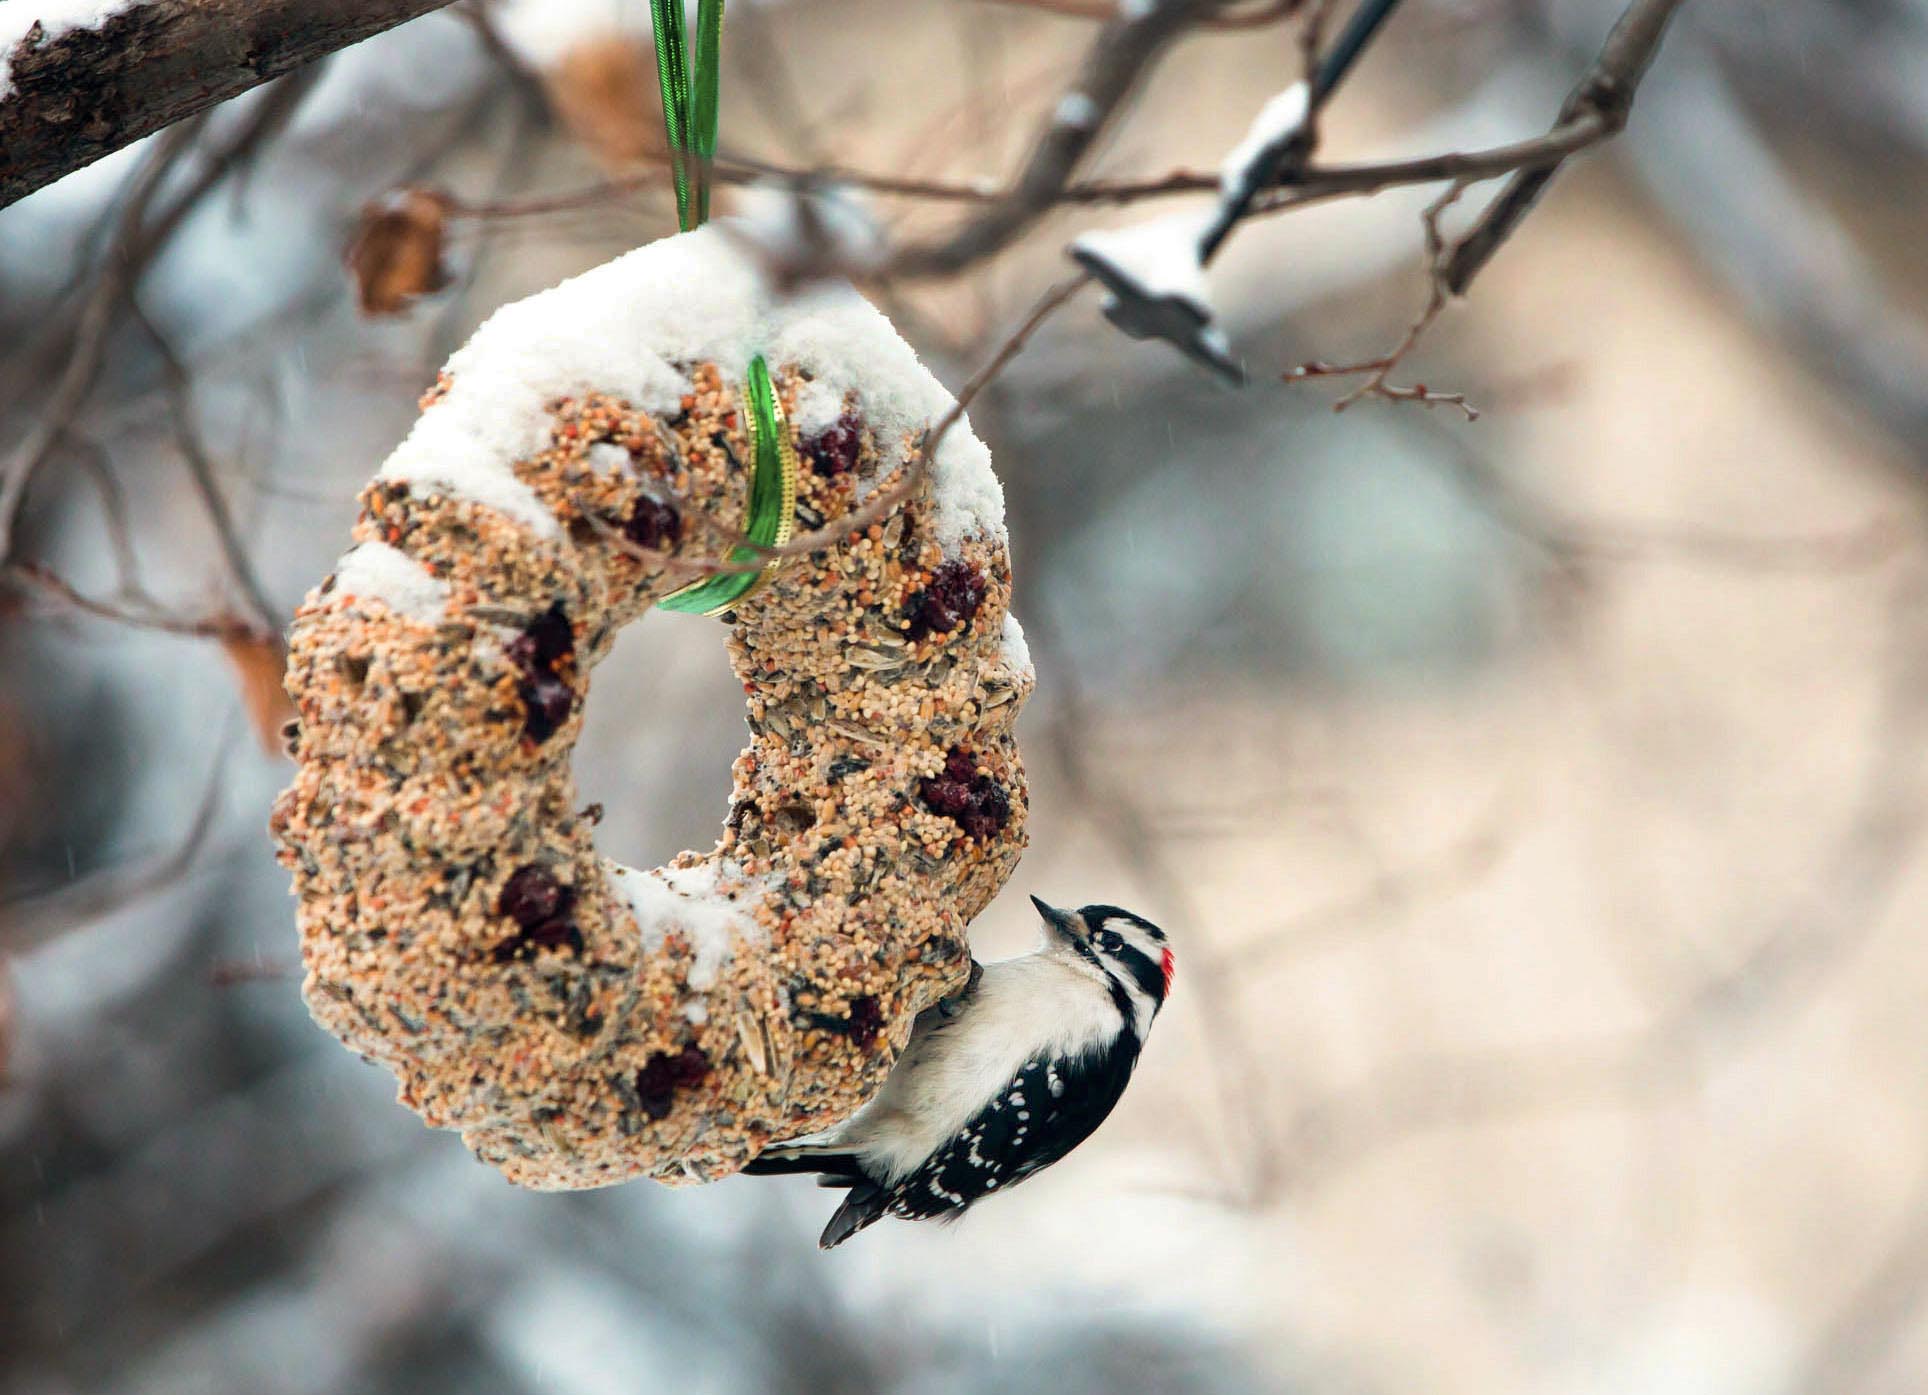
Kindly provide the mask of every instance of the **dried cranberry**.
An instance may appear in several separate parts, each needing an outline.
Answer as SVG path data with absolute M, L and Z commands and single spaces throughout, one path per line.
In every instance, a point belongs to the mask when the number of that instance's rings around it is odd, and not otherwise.
M 980 777 L 981 788 L 973 788 L 975 807 L 958 820 L 968 836 L 986 842 L 1004 828 L 1009 820 L 1011 810 L 1008 797 L 1005 792 L 987 777 Z
M 506 647 L 509 657 L 523 673 L 524 680 L 517 689 L 525 705 L 525 731 L 534 741 L 544 741 L 566 721 L 574 705 L 575 693 L 557 674 L 554 667 L 574 654 L 574 634 L 565 609 L 558 603 L 535 620 Z
M 933 811 L 947 817 L 959 818 L 971 809 L 971 790 L 967 783 L 947 778 L 927 779 L 923 785 L 922 793 L 925 801 Z
M 565 890 L 546 870 L 530 864 L 517 870 L 504 885 L 498 900 L 498 911 L 512 919 L 524 929 L 553 918 L 565 903 Z
M 863 995 L 851 1000 L 847 1022 L 847 1032 L 850 1038 L 860 1046 L 868 1046 L 880 1032 L 884 1022 L 883 1012 L 878 998 L 873 995 Z
M 947 633 L 974 618 L 989 588 L 986 579 L 975 565 L 963 559 L 954 559 L 940 565 L 927 588 L 913 597 L 909 607 L 911 639 L 921 639 L 933 633 Z
M 530 642 L 532 658 L 540 665 L 550 667 L 561 659 L 571 656 L 574 651 L 573 630 L 563 607 L 558 602 L 533 622 L 520 638 L 525 638 Z
M 567 948 L 576 953 L 582 952 L 584 942 L 579 929 L 566 919 L 551 919 L 526 931 L 524 935 L 526 942 L 533 946 L 554 949 Z
M 566 950 L 579 954 L 583 951 L 584 943 L 580 930 L 566 919 L 553 919 L 531 929 L 524 930 L 496 945 L 492 952 L 493 961 L 500 963 L 530 960 L 539 949 Z
M 642 1110 L 652 1119 L 660 1120 L 669 1114 L 676 1090 L 701 1083 L 709 1075 L 710 1064 L 706 1055 L 693 1044 L 674 1054 L 654 1053 L 634 1079 Z
M 680 537 L 680 517 L 674 505 L 642 495 L 638 499 L 623 529 L 625 538 L 639 547 L 652 550 L 659 550 L 678 541 Z
M 816 473 L 823 476 L 834 476 L 852 471 L 857 463 L 861 445 L 861 420 L 853 414 L 845 413 L 830 427 L 806 444 L 805 450 Z
M 519 693 L 526 705 L 525 732 L 537 742 L 545 741 L 567 720 L 573 708 L 575 695 L 568 685 L 550 674 L 542 673 L 519 686 Z
M 952 819 L 972 838 L 982 841 L 988 840 L 1005 827 L 1010 818 L 1011 808 L 1008 794 L 991 776 L 978 770 L 970 753 L 960 748 L 949 752 L 942 774 L 922 780 L 919 791 L 925 803 L 933 812 Z

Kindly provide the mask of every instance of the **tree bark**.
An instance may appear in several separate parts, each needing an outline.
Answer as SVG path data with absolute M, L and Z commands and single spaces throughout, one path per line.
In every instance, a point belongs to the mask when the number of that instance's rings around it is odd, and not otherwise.
M 11 89 L 0 101 L 0 208 L 127 144 L 323 56 L 447 4 L 450 0 L 143 0 L 96 28 L 70 30 L 48 39 L 36 24 L 11 50 Z

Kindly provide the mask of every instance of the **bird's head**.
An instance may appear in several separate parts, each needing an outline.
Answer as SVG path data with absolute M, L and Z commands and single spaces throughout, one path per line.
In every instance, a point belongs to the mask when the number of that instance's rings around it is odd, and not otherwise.
M 1155 1015 L 1169 993 L 1176 963 L 1164 931 L 1141 917 L 1114 905 L 1092 904 L 1073 910 L 1061 910 L 1033 895 L 1032 900 L 1043 920 L 1046 951 L 1074 958 L 1100 970 L 1147 1010 L 1145 1016 Z

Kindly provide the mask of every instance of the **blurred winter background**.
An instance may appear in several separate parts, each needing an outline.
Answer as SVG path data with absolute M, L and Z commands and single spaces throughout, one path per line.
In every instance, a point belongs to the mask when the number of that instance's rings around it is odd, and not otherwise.
M 39 584 L 6 590 L 0 626 L 0 1387 L 39 1395 L 73 1391 L 1227 1391 L 1759 1395 L 1928 1389 L 1928 959 L 1922 753 L 1928 742 L 1928 258 L 1928 7 L 1916 0 L 1688 4 L 1620 140 L 1572 166 L 1404 375 L 1469 395 L 1482 417 L 1369 399 L 1335 416 L 1342 383 L 1280 381 L 1295 363 L 1380 353 L 1424 302 L 1418 189 L 1312 207 L 1242 229 L 1212 279 L 1251 386 L 1229 391 L 1162 346 L 1125 341 L 1086 298 L 1063 310 L 972 412 L 1002 472 L 1039 687 L 1021 728 L 1036 799 L 1031 852 L 975 933 L 981 954 L 1018 952 L 1033 935 L 1024 896 L 1126 902 L 1169 925 L 1180 951 L 1175 1000 L 1118 1115 L 1069 1162 L 948 1231 L 886 1224 L 828 1258 L 812 1248 L 827 1202 L 802 1182 L 524 1195 L 393 1103 L 391 1082 L 312 1027 L 299 1002 L 291 905 L 263 825 L 288 764 L 257 740 L 274 666 L 245 627 L 257 604 L 280 621 L 344 547 L 356 490 L 406 428 L 439 362 L 496 306 L 674 229 L 664 184 L 576 200 L 659 139 L 642 0 L 436 13 L 76 174 L 0 213 L 0 451 L 44 434 L 80 345 L 102 350 L 21 513 L 14 555 L 164 627 L 90 615 Z M 730 6 L 723 146 L 780 163 L 995 182 L 1011 169 L 1094 33 L 1090 19 L 1017 4 L 805 0 Z M 1401 10 L 1326 117 L 1324 158 L 1360 160 L 1483 146 L 1541 133 L 1620 8 L 1616 0 L 1420 0 Z M 578 775 L 608 810 L 604 847 L 642 866 L 713 839 L 742 729 L 718 631 L 663 615 L 633 630 L 598 677 Z M 1091 171 L 1121 177 L 1212 166 L 1299 61 L 1286 26 L 1196 34 L 1171 52 Z M 927 363 L 956 385 L 1064 266 L 1063 243 L 1130 210 L 1069 210 L 968 275 L 879 293 Z M 362 315 L 343 260 L 365 206 L 411 184 L 448 193 L 446 288 L 386 317 Z M 896 235 L 944 228 L 956 207 L 889 198 L 873 205 Z M 131 265 L 137 278 L 102 330 L 98 288 Z M 226 642 L 164 625 L 241 616 Z M 223 501 L 242 555 L 225 554 L 209 501 Z

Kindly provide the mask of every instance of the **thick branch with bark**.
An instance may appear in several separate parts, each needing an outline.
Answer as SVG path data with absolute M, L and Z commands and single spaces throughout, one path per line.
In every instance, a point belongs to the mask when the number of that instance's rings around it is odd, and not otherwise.
M 307 63 L 447 4 L 446 0 L 144 0 L 94 28 L 73 29 L 49 36 L 35 23 L 9 54 L 11 85 L 0 99 L 0 207 L 155 131 L 181 121 Z

